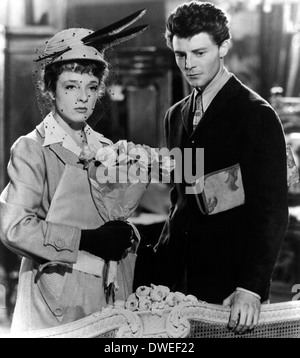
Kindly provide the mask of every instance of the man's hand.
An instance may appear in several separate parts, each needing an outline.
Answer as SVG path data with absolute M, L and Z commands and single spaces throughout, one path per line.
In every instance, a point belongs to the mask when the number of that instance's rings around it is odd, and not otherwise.
M 254 295 L 250 293 L 245 292 L 241 291 L 235 291 L 223 301 L 223 305 L 231 307 L 231 311 L 229 319 L 228 328 L 233 330 L 234 333 L 238 333 L 240 334 L 244 333 L 248 330 L 250 331 L 257 325 L 259 317 L 260 307 L 260 299 Z

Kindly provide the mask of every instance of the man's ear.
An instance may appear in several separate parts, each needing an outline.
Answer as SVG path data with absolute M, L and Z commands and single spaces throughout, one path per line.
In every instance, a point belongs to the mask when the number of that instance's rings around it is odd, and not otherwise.
M 228 51 L 230 47 L 230 40 L 225 40 L 221 45 L 219 48 L 219 50 L 220 58 L 224 58 L 227 54 Z

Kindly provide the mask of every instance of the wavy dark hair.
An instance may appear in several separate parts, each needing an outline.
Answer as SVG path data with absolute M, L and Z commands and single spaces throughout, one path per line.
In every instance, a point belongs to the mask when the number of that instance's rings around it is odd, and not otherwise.
M 109 70 L 105 65 L 100 63 L 88 60 L 71 60 L 73 61 L 60 62 L 54 63 L 50 65 L 46 66 L 43 76 L 44 88 L 44 92 L 50 92 L 55 93 L 57 81 L 60 74 L 66 71 L 74 72 L 82 74 L 85 73 L 93 75 L 99 79 L 99 93 L 104 92 L 105 90 L 105 81 L 108 75 Z
M 209 34 L 216 44 L 219 46 L 226 40 L 231 38 L 228 25 L 229 23 L 227 16 L 223 10 L 211 3 L 208 2 L 193 1 L 181 4 L 172 12 L 167 20 L 166 26 L 165 37 L 169 48 L 173 49 L 172 43 L 174 35 L 180 38 L 190 38 L 202 32 Z

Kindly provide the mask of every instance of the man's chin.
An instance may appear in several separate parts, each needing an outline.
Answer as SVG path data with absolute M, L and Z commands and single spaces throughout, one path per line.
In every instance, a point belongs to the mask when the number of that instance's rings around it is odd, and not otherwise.
M 189 84 L 191 86 L 195 88 L 201 87 L 204 86 L 203 82 L 198 80 L 192 80 L 189 78 L 188 77 L 187 81 Z

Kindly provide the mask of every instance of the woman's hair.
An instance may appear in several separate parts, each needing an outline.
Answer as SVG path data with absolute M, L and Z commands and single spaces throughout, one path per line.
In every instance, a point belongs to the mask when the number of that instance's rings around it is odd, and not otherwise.
M 227 16 L 221 9 L 208 2 L 191 1 L 191 2 L 182 4 L 175 9 L 170 15 L 166 24 L 166 28 L 165 37 L 169 48 L 173 49 L 172 42 L 174 36 L 181 38 L 190 38 L 202 32 L 208 33 L 219 47 L 223 42 L 231 37 L 229 30 Z
M 71 61 L 54 63 L 46 66 L 43 73 L 42 77 L 43 87 L 43 91 L 45 94 L 50 92 L 55 94 L 57 82 L 59 75 L 66 71 L 70 72 L 74 72 L 84 74 L 84 73 L 93 75 L 99 79 L 99 95 L 102 95 L 105 91 L 105 81 L 108 75 L 109 71 L 107 67 L 103 64 L 89 60 L 73 60 Z

